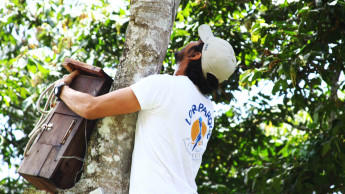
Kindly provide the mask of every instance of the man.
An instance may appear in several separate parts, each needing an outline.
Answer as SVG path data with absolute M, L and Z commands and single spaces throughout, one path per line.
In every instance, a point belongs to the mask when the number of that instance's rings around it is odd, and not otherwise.
M 173 77 L 169 75 L 152 75 L 127 88 L 120 89 L 98 97 L 76 91 L 67 87 L 78 73 L 74 72 L 61 80 L 56 84 L 57 97 L 64 101 L 76 114 L 88 119 L 95 119 L 103 117 L 129 113 L 140 111 L 137 122 L 130 181 L 130 193 L 197 193 L 195 178 L 200 167 L 202 157 L 214 126 L 214 117 L 212 104 L 206 95 L 217 89 L 219 83 L 229 78 L 236 68 L 236 61 L 233 49 L 229 43 L 219 38 L 214 37 L 209 25 L 201 25 L 198 30 L 200 38 L 199 42 L 190 42 L 185 48 L 174 54 L 178 65 Z

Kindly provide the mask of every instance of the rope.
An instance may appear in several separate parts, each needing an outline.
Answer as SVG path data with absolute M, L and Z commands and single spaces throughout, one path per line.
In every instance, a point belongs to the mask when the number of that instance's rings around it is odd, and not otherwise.
M 75 156 L 59 156 L 55 159 L 75 159 L 83 162 L 84 160 L 85 159 Z
M 38 136 L 40 134 L 44 131 L 45 127 L 44 123 L 47 121 L 48 117 L 52 110 L 48 110 L 54 103 L 55 96 L 53 92 L 53 87 L 54 89 L 55 82 L 51 84 L 41 93 L 41 94 L 36 104 L 37 109 L 41 114 L 40 118 L 37 123 L 34 129 L 30 132 L 29 137 L 30 138 L 29 141 L 26 146 L 24 152 L 24 156 L 27 156 L 29 153 L 30 148 L 34 141 Z M 48 98 L 46 104 L 45 104 L 43 109 L 42 110 L 40 105 L 43 98 L 48 92 L 50 92 L 48 96 Z

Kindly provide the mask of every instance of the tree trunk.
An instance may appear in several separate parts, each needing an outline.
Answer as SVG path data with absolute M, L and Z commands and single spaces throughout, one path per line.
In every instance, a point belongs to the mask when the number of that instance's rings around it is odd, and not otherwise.
M 177 9 L 179 4 L 179 0 L 132 0 L 130 8 L 131 15 L 128 27 L 126 33 L 126 40 L 124 50 L 120 60 L 120 64 L 111 90 L 126 87 L 151 74 L 159 73 L 162 65 L 169 42 L 172 29 Z M 82 176 L 80 181 L 73 188 L 60 192 L 86 193 L 101 187 L 104 193 L 128 193 L 131 162 L 134 140 L 134 135 L 137 116 L 137 112 L 132 114 L 104 118 L 99 120 L 91 138 L 88 148 Z M 108 107 L 112 109 L 117 107 Z

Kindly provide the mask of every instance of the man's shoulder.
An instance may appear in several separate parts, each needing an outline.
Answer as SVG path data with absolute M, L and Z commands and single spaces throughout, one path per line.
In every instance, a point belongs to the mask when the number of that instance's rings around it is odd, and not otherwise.
M 174 77 L 174 76 L 167 74 L 152 74 L 154 75 L 150 75 L 146 78 L 160 79 L 168 79 Z
M 175 79 L 180 76 L 175 76 L 167 74 L 154 74 L 147 77 L 147 78 L 162 79 Z
M 184 76 L 175 76 L 167 74 L 153 74 L 155 75 L 151 75 L 143 79 L 147 79 L 159 81 L 172 81 L 177 82 L 178 80 L 183 81 L 189 80 L 188 77 Z
M 131 86 L 153 86 L 157 87 L 161 85 L 164 85 L 172 83 L 172 81 L 171 81 L 173 76 L 165 74 L 153 74 L 155 75 L 150 75 L 141 79 L 136 82 Z
M 155 74 L 146 77 L 135 83 L 134 85 L 142 86 L 155 87 L 177 87 L 183 89 L 181 88 L 191 87 L 192 83 L 187 76 L 176 76 L 165 74 Z

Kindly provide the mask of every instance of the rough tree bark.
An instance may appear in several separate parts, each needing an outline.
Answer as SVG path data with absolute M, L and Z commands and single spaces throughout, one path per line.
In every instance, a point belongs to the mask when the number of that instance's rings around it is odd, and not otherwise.
M 130 7 L 131 14 L 129 24 L 126 33 L 126 40 L 124 50 L 112 89 L 113 90 L 129 86 L 142 78 L 152 74 L 159 73 L 169 42 L 172 28 L 179 3 L 179 0 L 132 0 Z M 87 193 L 101 187 L 105 193 L 128 193 L 131 161 L 132 153 L 134 142 L 134 136 L 137 113 L 132 114 L 105 118 L 98 121 L 97 126 L 94 130 L 88 147 L 86 159 L 81 179 L 73 188 L 59 192 L 66 193 Z

